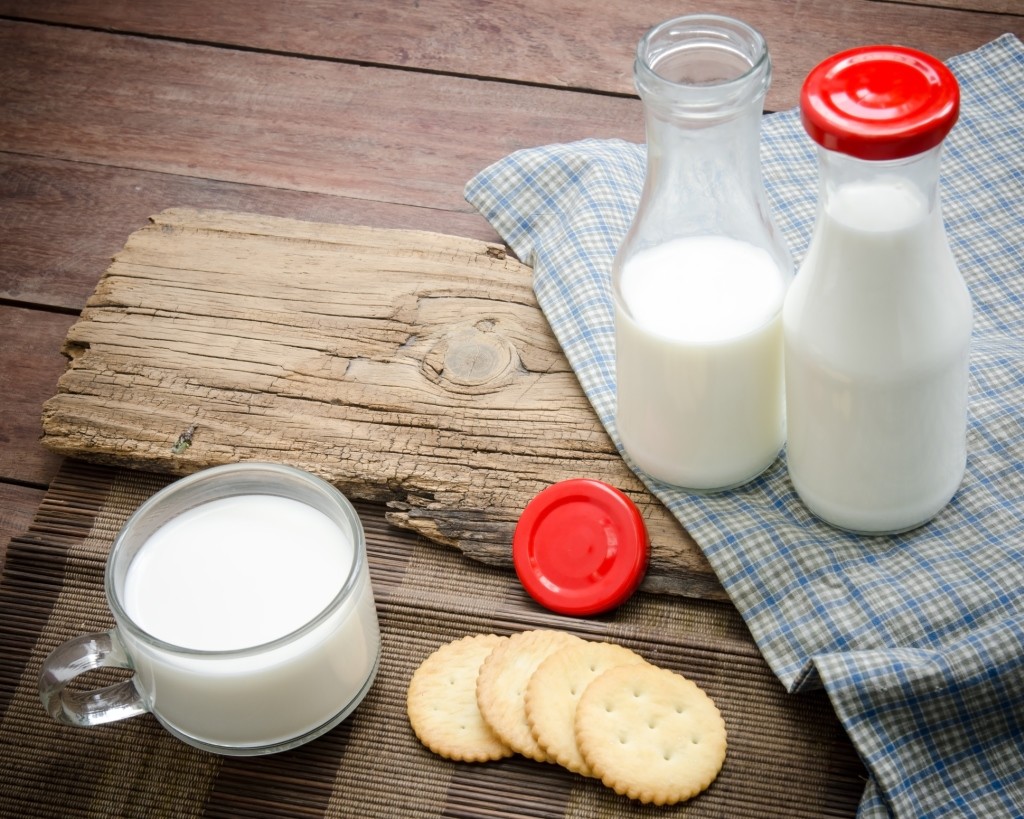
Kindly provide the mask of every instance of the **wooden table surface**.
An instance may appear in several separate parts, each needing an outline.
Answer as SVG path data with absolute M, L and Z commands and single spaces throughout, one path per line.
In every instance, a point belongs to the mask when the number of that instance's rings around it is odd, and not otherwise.
M 26 527 L 61 461 L 38 444 L 40 411 L 65 366 L 60 344 L 112 256 L 149 216 L 173 205 L 238 210 L 309 220 L 431 230 L 496 241 L 494 231 L 462 198 L 463 185 L 476 171 L 518 148 L 590 137 L 643 140 L 641 106 L 632 89 L 632 59 L 636 41 L 652 24 L 684 12 L 711 11 L 745 19 L 765 33 L 776 69 L 766 109 L 793 107 L 803 76 L 817 61 L 837 50 L 869 42 L 898 41 L 945 58 L 977 47 L 1008 31 L 1024 38 L 1024 2 L 1017 0 L 719 0 L 711 3 L 605 0 L 401 0 L 218 0 L 0 0 L 0 561 L 9 539 Z
M 0 0 L 0 566 L 10 539 L 26 529 L 61 463 L 39 443 L 41 408 L 65 367 L 61 343 L 112 257 L 151 216 L 169 207 L 216 208 L 315 221 L 430 230 L 497 242 L 495 232 L 463 199 L 463 186 L 478 170 L 519 148 L 592 137 L 643 141 L 642 109 L 631 84 L 635 43 L 651 25 L 680 14 L 705 10 L 735 16 L 762 30 L 768 42 L 776 72 L 766 105 L 769 112 L 793 107 L 802 78 L 819 60 L 838 50 L 871 42 L 900 42 L 946 58 L 978 47 L 1009 31 L 1024 39 L 1024 0 L 718 0 L 705 4 L 659 0 L 248 0 Z

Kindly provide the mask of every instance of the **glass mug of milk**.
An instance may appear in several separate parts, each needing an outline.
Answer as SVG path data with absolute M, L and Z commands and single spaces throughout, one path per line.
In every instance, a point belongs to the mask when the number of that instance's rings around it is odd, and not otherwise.
M 380 638 L 361 522 L 348 500 L 331 485 L 299 469 L 266 463 L 244 463 L 211 468 L 178 481 L 154 495 L 131 516 L 116 538 L 105 571 L 106 596 L 117 626 L 112 631 L 80 636 L 60 645 L 44 662 L 39 684 L 42 703 L 56 720 L 78 726 L 93 726 L 149 712 L 175 737 L 204 750 L 227 755 L 258 755 L 290 749 L 317 737 L 344 720 L 364 698 L 375 679 L 380 653 Z M 132 668 L 134 676 L 123 682 L 83 693 L 66 687 L 80 673 L 100 667 Z

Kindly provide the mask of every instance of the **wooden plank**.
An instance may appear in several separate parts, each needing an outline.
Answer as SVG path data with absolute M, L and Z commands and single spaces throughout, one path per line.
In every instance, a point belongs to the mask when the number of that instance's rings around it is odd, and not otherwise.
M 974 48 L 1008 31 L 1024 36 L 1024 18 L 970 13 L 970 9 L 1011 11 L 1021 15 L 1020 0 L 916 0 L 929 8 L 897 3 L 879 4 L 869 0 L 775 0 L 719 0 L 712 8 L 695 1 L 653 0 L 643 3 L 624 3 L 617 0 L 520 0 L 483 4 L 473 0 L 437 0 L 396 4 L 365 0 L 330 3 L 323 0 L 279 0 L 254 4 L 245 0 L 155 0 L 142 4 L 120 0 L 0 0 L 0 14 L 122 31 L 377 64 L 632 95 L 632 64 L 636 42 L 651 25 L 680 14 L 711 11 L 747 21 L 765 33 L 777 72 L 768 100 L 769 111 L 795 106 L 801 81 L 813 64 L 834 51 L 869 42 L 901 41 L 945 58 Z
M 60 458 L 40 445 L 40 418 L 43 401 L 50 396 L 67 363 L 60 353 L 61 341 L 77 317 L 0 305 L 0 427 L 0 478 L 43 486 L 49 483 L 60 464 Z
M 18 536 L 25 532 L 45 494 L 44 490 L 35 488 L 0 483 L 0 570 L 2 570 L 8 544 L 11 538 Z
M 146 225 L 151 214 L 175 206 L 231 210 L 297 218 L 312 221 L 358 224 L 386 228 L 409 228 L 455 234 L 487 241 L 499 241 L 494 229 L 479 215 L 256 186 L 0 153 L 0 201 L 4 206 L 4 217 L 0 222 L 0 298 L 80 310 L 112 258 L 131 232 Z
M 462 195 L 465 182 L 486 165 L 523 146 L 593 137 L 643 138 L 639 100 L 509 85 L 143 39 L 31 24 L 0 22 L 0 150 L 225 181 L 471 212 Z
M 982 13 L 1024 16 L 1024 4 L 1019 0 L 875 0 L 875 2 L 882 2 L 897 3 L 933 7 L 941 7 Z M 1008 31 L 1012 31 L 1017 22 L 1007 21 Z
M 423 232 L 373 230 L 217 212 L 173 210 L 155 216 L 153 225 L 133 234 L 104 276 L 64 347 L 73 362 L 43 412 L 44 443 L 60 454 L 178 474 L 221 463 L 256 459 L 288 462 L 321 475 L 354 497 L 389 503 L 389 520 L 487 562 L 509 566 L 511 536 L 520 512 L 537 492 L 560 479 L 596 477 L 623 489 L 637 501 L 652 537 L 652 558 L 645 589 L 698 596 L 723 596 L 710 568 L 681 526 L 625 466 L 600 424 L 534 299 L 529 269 L 507 257 L 499 245 Z

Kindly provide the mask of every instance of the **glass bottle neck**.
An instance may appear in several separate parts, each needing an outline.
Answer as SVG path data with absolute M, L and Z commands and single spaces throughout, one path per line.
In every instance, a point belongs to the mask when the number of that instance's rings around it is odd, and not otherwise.
M 668 115 L 654 104 L 644 107 L 648 157 L 648 181 L 655 183 L 687 186 L 694 194 L 704 191 L 710 195 L 721 196 L 721 191 L 705 190 L 708 185 L 722 184 L 733 174 L 751 191 L 761 186 L 759 147 L 762 96 L 747 101 L 743 108 L 731 110 L 728 116 L 722 115 L 713 120 L 692 121 L 684 117 Z
M 757 157 L 761 109 L 771 76 L 771 65 L 765 41 L 758 32 L 738 20 L 712 15 L 701 15 L 665 23 L 651 30 L 639 43 L 634 69 L 636 85 L 644 106 L 649 154 L 658 159 L 668 154 L 686 160 L 688 151 L 716 152 Z
M 906 197 L 914 201 L 930 215 L 939 213 L 939 168 L 942 148 L 941 144 L 925 152 L 904 159 L 884 161 L 863 160 L 818 147 L 819 172 L 819 204 L 826 212 L 841 207 L 855 199 L 866 202 L 884 202 L 891 199 L 897 203 Z
M 637 219 L 644 224 L 640 245 L 652 245 L 680 235 L 727 235 L 763 246 L 774 243 L 766 235 L 767 209 L 760 172 L 759 138 L 762 104 L 771 77 L 771 65 L 765 41 L 758 32 L 740 21 L 713 15 L 696 15 L 667 22 L 651 30 L 639 43 L 635 68 L 636 85 L 644 105 L 648 156 L 644 190 Z
M 766 43 L 758 32 L 740 21 L 715 15 L 695 15 L 666 22 L 648 32 L 638 45 L 634 69 L 636 86 L 648 112 L 667 122 L 676 122 L 694 128 L 713 124 L 745 111 L 756 100 L 758 110 L 771 80 L 771 64 Z

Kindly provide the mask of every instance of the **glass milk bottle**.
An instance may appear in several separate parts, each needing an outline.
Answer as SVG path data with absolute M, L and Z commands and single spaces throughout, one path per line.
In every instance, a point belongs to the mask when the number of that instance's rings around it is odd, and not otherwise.
M 784 304 L 788 434 L 788 467 L 796 491 L 812 513 L 837 527 L 868 534 L 900 532 L 924 523 L 946 505 L 960 484 L 965 470 L 969 350 L 973 307 L 945 236 L 938 185 L 941 144 L 958 117 L 959 91 L 955 78 L 942 63 L 925 54 L 901 47 L 874 46 L 845 51 L 826 60 L 808 75 L 801 94 L 801 114 L 807 132 L 819 145 L 820 190 L 813 240 Z
M 635 218 L 615 257 L 612 271 L 615 312 L 618 434 L 631 459 L 653 478 L 688 490 L 708 492 L 739 486 L 758 475 L 775 460 L 785 440 L 781 310 L 792 272 L 790 256 L 772 221 L 760 174 L 759 139 L 763 99 L 770 82 L 771 64 L 763 36 L 740 21 L 713 15 L 692 15 L 668 21 L 648 31 L 637 47 L 635 82 L 644 105 L 647 140 L 647 168 L 644 188 Z

